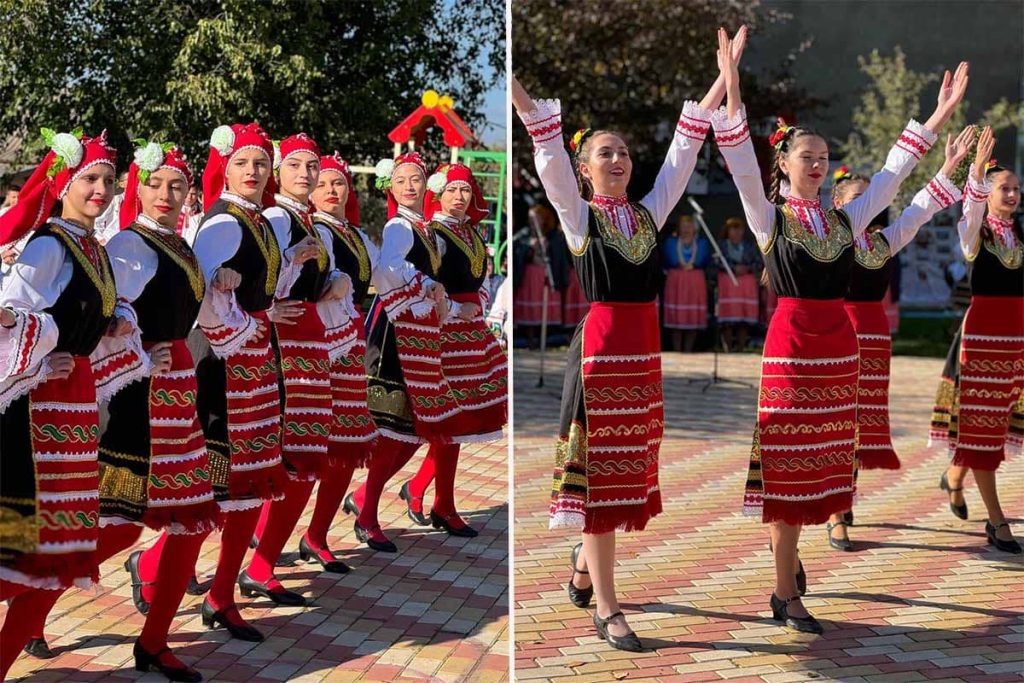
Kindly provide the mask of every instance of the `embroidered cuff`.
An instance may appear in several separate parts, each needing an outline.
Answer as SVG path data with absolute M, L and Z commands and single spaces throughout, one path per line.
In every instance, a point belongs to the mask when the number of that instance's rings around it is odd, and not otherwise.
M 918 161 L 925 155 L 937 139 L 937 135 L 926 128 L 915 120 L 911 119 L 906 126 L 896 142 L 895 147 L 910 154 Z
M 985 176 L 980 184 L 975 181 L 973 176 L 975 167 L 973 163 L 969 170 L 964 192 L 964 203 L 971 202 L 982 203 L 986 202 L 991 190 L 991 184 Z
M 358 330 L 359 316 L 350 314 L 351 296 L 346 300 L 325 301 L 317 303 L 317 310 L 325 328 L 325 339 L 328 346 L 329 359 L 331 363 L 348 353 L 358 338 Z
M 961 196 L 960 190 L 940 171 L 928 184 L 927 190 L 932 199 L 938 206 L 938 210 L 944 209 L 960 200 Z
M 90 357 L 96 387 L 97 401 L 107 401 L 115 394 L 130 383 L 147 377 L 152 369 L 152 361 L 142 347 L 141 333 L 135 311 L 128 301 L 119 299 L 115 307 L 115 316 L 123 318 L 131 324 L 130 334 L 114 337 L 104 336 Z
M 561 141 L 562 133 L 560 103 L 558 99 L 533 100 L 534 108 L 531 112 L 519 112 L 519 116 L 532 139 L 535 146 L 555 140 Z
M 208 339 L 217 358 L 225 358 L 237 351 L 256 333 L 258 326 L 256 318 L 241 310 L 233 293 L 225 293 L 211 286 L 207 288 L 198 318 L 198 324 Z
M 716 142 L 720 148 L 736 147 L 750 139 L 749 129 L 744 105 L 734 116 L 730 118 L 725 107 L 721 107 L 711 114 L 711 122 L 714 128 Z
M 14 312 L 15 322 L 13 327 L 0 329 L 0 381 L 32 371 L 56 345 L 59 334 L 55 321 L 49 314 L 10 309 Z
M 417 273 L 412 281 L 400 287 L 381 294 L 380 298 L 390 319 L 394 320 L 407 309 L 412 308 L 414 317 L 421 318 L 428 314 L 433 305 L 433 301 L 425 300 L 425 292 L 424 277 L 421 273 Z
M 41 361 L 34 365 L 28 372 L 10 377 L 0 382 L 0 413 L 5 412 L 12 402 L 46 381 L 51 373 L 51 369 L 48 360 L 44 357 Z
M 713 112 L 702 107 L 697 102 L 688 100 L 684 104 L 680 117 L 677 123 L 676 133 L 698 142 L 703 142 L 709 128 Z

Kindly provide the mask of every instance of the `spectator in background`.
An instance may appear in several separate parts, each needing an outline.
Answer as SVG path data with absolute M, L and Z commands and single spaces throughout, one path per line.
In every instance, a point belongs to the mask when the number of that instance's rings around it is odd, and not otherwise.
M 664 294 L 664 310 L 663 325 L 671 331 L 671 350 L 693 352 L 698 331 L 706 329 L 708 308 L 706 269 L 711 261 L 711 248 L 707 241 L 697 233 L 693 217 L 689 215 L 680 215 L 677 228 L 663 243 L 663 265 L 667 272 Z
M 723 351 L 744 350 L 749 338 L 749 326 L 758 323 L 759 303 L 758 279 L 763 265 L 763 260 L 754 242 L 745 239 L 746 225 L 742 219 L 734 217 L 726 220 L 719 246 L 737 281 L 734 285 L 724 268 L 718 272 L 717 318 L 720 326 Z
M 116 189 L 116 194 L 105 212 L 95 221 L 94 233 L 100 244 L 104 244 L 120 231 L 119 215 L 124 196 L 124 190 L 127 184 L 128 172 L 124 171 L 119 175 Z
M 3 287 L 3 282 L 31 235 L 31 233 L 29 233 L 14 245 L 0 252 L 0 291 Z M 0 215 L 2 215 L 17 203 L 19 194 L 21 189 L 21 185 L 11 185 L 6 190 L 3 204 L 0 207 Z
M 514 255 L 517 262 L 515 268 L 517 277 L 514 282 L 515 292 L 513 308 L 513 323 L 524 333 L 529 348 L 536 348 L 545 308 L 544 303 L 545 289 L 547 298 L 547 310 L 546 321 L 548 326 L 562 325 L 560 292 L 547 281 L 544 254 L 547 250 L 553 232 L 559 233 L 553 213 L 541 205 L 530 208 L 529 221 L 540 229 L 544 242 L 540 242 L 535 230 L 531 227 L 519 232 Z
M 204 215 L 202 209 L 201 194 L 197 186 L 193 185 L 189 190 L 176 227 L 178 233 L 190 246 L 194 242 L 196 233 Z
M 20 185 L 10 185 L 5 192 L 5 197 L 3 202 L 0 206 L 0 216 L 17 203 L 21 187 Z

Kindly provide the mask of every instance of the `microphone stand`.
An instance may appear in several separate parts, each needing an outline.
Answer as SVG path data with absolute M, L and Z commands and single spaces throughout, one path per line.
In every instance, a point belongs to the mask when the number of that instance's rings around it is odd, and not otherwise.
M 716 285 L 715 292 L 715 310 L 712 342 L 713 358 L 713 366 L 711 375 L 701 391 L 705 393 L 709 388 L 717 384 L 730 384 L 754 389 L 753 385 L 747 382 L 721 377 L 719 373 L 719 361 L 718 338 L 719 324 L 717 303 L 720 296 L 720 290 Z M 694 216 L 711 245 L 715 253 L 715 257 L 723 268 L 734 285 L 738 285 L 738 280 L 719 246 L 712 232 L 703 218 L 704 210 L 691 196 L 686 199 L 695 212 Z
M 553 287 L 553 275 L 545 238 L 536 214 L 531 211 L 528 217 L 530 228 L 536 238 L 538 247 L 545 268 L 545 281 L 542 296 L 542 316 L 540 336 L 540 364 L 538 381 L 536 386 L 541 389 L 544 385 L 547 328 L 548 324 L 548 315 L 549 293 Z

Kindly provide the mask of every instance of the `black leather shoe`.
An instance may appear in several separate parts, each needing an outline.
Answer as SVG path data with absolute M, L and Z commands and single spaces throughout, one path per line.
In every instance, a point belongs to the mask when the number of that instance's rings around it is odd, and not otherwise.
M 209 586 L 204 586 L 199 583 L 194 574 L 190 579 L 189 584 L 186 589 L 187 594 L 195 596 L 201 596 L 206 594 L 209 590 Z
M 203 624 L 209 628 L 214 628 L 219 625 L 224 625 L 233 638 L 249 642 L 262 642 L 265 638 L 258 630 L 246 624 L 237 625 L 228 620 L 223 611 L 215 611 L 207 599 L 203 603 L 201 609 L 201 619 Z
M 801 599 L 798 595 L 784 600 L 779 598 L 773 593 L 770 600 L 770 604 L 773 614 L 773 619 L 776 621 L 784 622 L 786 626 L 800 632 L 819 634 L 823 634 L 823 627 L 813 616 L 801 617 L 793 617 L 788 614 L 788 604 Z
M 359 507 L 355 504 L 353 494 L 350 492 L 345 496 L 342 508 L 345 513 L 348 514 L 354 515 L 358 517 L 360 513 Z
M 140 577 L 138 564 L 142 554 L 142 550 L 136 550 L 130 554 L 124 563 L 125 570 L 129 572 L 131 578 L 132 588 L 132 597 L 134 605 L 141 614 L 147 615 L 150 605 L 142 596 L 142 590 L 143 586 L 152 584 L 142 581 Z
M 968 520 L 968 509 L 966 502 L 960 506 L 955 505 L 952 501 L 952 497 L 950 495 L 950 509 L 955 516 L 962 520 Z M 963 487 L 957 488 L 951 488 L 948 481 L 947 472 L 944 472 L 940 478 L 939 487 L 942 490 L 950 494 L 963 491 Z
M 431 524 L 422 511 L 422 504 L 423 498 L 417 498 L 412 496 L 409 487 L 409 482 L 405 482 L 400 489 L 399 497 L 407 503 L 407 515 L 414 523 L 420 526 L 430 526 Z M 420 501 L 420 512 L 413 509 L 413 501 Z
M 56 656 L 49 648 L 45 638 L 31 638 L 24 647 L 24 651 L 31 656 L 37 659 L 51 659 Z
M 611 635 L 608 631 L 608 623 L 619 616 L 624 616 L 622 612 L 617 612 L 604 619 L 600 618 L 595 611 L 593 620 L 599 636 L 609 644 L 612 648 L 632 652 L 643 652 L 643 647 L 641 641 L 635 632 L 631 632 L 625 636 L 617 636 Z
M 997 537 L 995 532 L 1000 528 L 1009 526 L 1008 522 L 1004 522 L 998 525 L 993 525 L 987 520 L 985 530 L 989 544 L 1002 551 L 1014 554 L 1022 554 L 1022 546 L 1015 540 L 1004 540 Z
M 133 650 L 136 671 L 145 673 L 155 669 L 172 681 L 188 683 L 199 683 L 204 679 L 199 672 L 187 666 L 181 668 L 165 666 L 159 660 L 160 656 L 166 652 L 170 652 L 170 648 L 166 647 L 155 653 L 149 653 L 136 641 Z
M 590 574 L 585 570 L 577 570 L 577 564 L 578 556 L 582 549 L 582 543 L 578 543 L 573 549 L 571 555 L 571 563 L 572 573 L 567 588 L 570 600 L 576 607 L 584 609 L 588 608 L 594 592 L 593 585 L 586 588 L 580 588 L 575 586 L 573 582 L 576 574 Z
M 478 532 L 470 526 L 468 524 L 462 527 L 453 527 L 448 521 L 453 517 L 457 517 L 457 512 L 443 517 L 431 509 L 430 516 L 430 522 L 434 529 L 444 529 L 449 535 L 457 537 L 473 538 L 478 536 Z
M 398 549 L 396 545 L 389 540 L 381 541 L 376 540 L 370 537 L 369 531 L 363 528 L 357 520 L 354 525 L 354 531 L 357 538 L 360 542 L 365 542 L 372 549 L 379 552 L 396 553 Z M 379 530 L 379 527 L 374 528 Z
M 326 573 L 345 574 L 350 572 L 351 568 L 344 562 L 335 558 L 332 552 L 328 549 L 324 549 L 330 556 L 332 560 L 326 561 L 321 557 L 319 552 L 311 548 L 307 542 L 305 536 L 300 539 L 299 548 L 300 559 L 305 562 L 314 561 L 320 564 Z
M 807 587 L 807 576 L 801 561 L 798 558 L 798 570 L 796 576 L 796 583 L 798 591 L 801 596 L 806 595 Z
M 826 523 L 826 529 L 829 545 L 835 549 L 848 552 L 853 550 L 852 542 L 847 538 L 836 538 L 832 536 L 831 531 L 835 528 L 842 526 L 845 527 L 846 523 L 841 521 L 834 524 L 830 523 Z
M 243 597 L 251 597 L 255 595 L 260 595 L 269 599 L 278 605 L 293 606 L 306 606 L 306 599 L 300 594 L 282 588 L 278 589 L 271 589 L 267 584 L 254 580 L 243 570 L 239 577 L 237 582 Z

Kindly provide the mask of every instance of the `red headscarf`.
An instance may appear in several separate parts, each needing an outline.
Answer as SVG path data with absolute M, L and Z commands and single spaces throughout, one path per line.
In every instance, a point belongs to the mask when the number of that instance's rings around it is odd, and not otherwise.
M 143 210 L 138 195 L 138 190 L 140 182 L 139 174 L 142 169 L 138 165 L 140 161 L 149 167 L 156 166 L 150 173 L 165 169 L 169 169 L 182 175 L 186 182 L 186 193 L 192 185 L 193 179 L 193 174 L 182 151 L 171 143 L 166 143 L 173 146 L 167 149 L 156 143 L 150 143 L 135 150 L 135 159 L 129 167 L 129 174 L 124 196 L 119 215 L 119 227 L 123 229 L 133 224 Z M 157 162 L 156 148 L 159 148 L 160 156 Z M 147 154 L 152 158 L 145 158 L 143 154 Z
M 103 163 L 115 169 L 116 155 L 115 150 L 107 145 L 106 130 L 94 138 L 69 134 L 56 135 L 51 131 L 44 129 L 44 134 L 52 147 L 61 150 L 59 154 L 51 148 L 19 192 L 19 201 L 0 217 L 0 249 L 5 249 L 15 243 L 29 232 L 39 227 L 50 215 L 56 202 L 64 197 L 70 185 L 90 168 Z
M 275 145 L 274 168 L 278 169 L 283 162 L 293 155 L 300 152 L 308 152 L 319 158 L 321 154 L 320 149 L 316 142 L 303 131 L 285 138 Z
M 274 151 L 271 139 L 258 123 L 219 126 L 212 133 L 210 143 L 211 148 L 203 176 L 203 207 L 206 212 L 219 199 L 226 186 L 226 167 L 234 155 L 245 149 L 260 149 L 267 155 L 268 161 L 272 163 L 274 158 Z M 274 205 L 274 196 L 277 188 L 272 173 L 264 189 L 261 200 L 263 209 Z
M 376 186 L 386 191 L 387 197 L 387 216 L 389 220 L 398 214 L 398 206 L 391 189 L 391 180 L 399 168 L 404 165 L 413 165 L 419 169 L 425 180 L 427 175 L 425 163 L 420 155 L 416 152 L 407 152 L 391 160 L 386 159 L 377 163 L 377 177 Z M 385 175 L 381 173 L 382 169 L 386 169 L 389 161 L 391 162 L 390 166 Z
M 488 204 L 484 199 L 481 191 L 470 168 L 462 164 L 441 164 L 427 182 L 428 187 L 425 197 L 424 204 L 426 211 L 426 217 L 430 218 L 434 213 L 441 210 L 439 197 L 449 185 L 461 183 L 469 186 L 472 192 L 472 198 L 466 210 L 466 217 L 472 225 L 478 225 L 490 212 Z M 432 184 L 436 187 L 436 192 L 430 188 Z
M 341 174 L 345 179 L 348 186 L 348 193 L 345 208 L 345 218 L 353 226 L 359 226 L 359 201 L 353 183 L 353 177 L 347 162 L 342 159 L 336 150 L 332 155 L 320 157 L 320 172 L 331 171 Z

